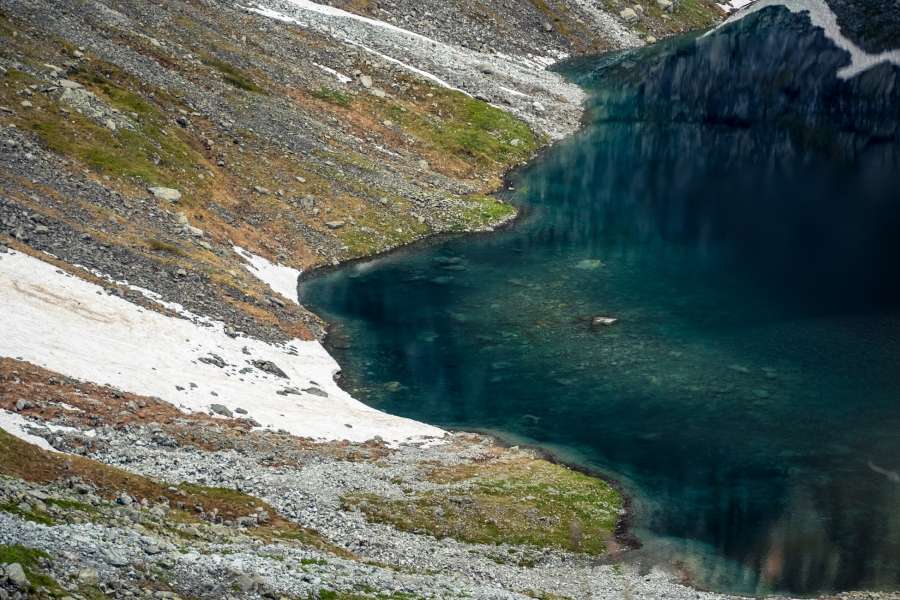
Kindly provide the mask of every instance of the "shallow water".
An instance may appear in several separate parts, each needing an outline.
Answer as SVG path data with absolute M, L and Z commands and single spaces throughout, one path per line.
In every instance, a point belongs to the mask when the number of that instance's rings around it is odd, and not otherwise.
M 679 562 L 705 587 L 751 593 L 900 587 L 900 278 L 895 276 L 900 244 L 900 70 L 884 64 L 846 82 L 834 75 L 848 59 L 801 16 L 772 7 L 704 38 L 683 38 L 632 53 L 581 60 L 565 69 L 592 94 L 588 123 L 583 133 L 557 146 L 511 179 L 525 217 L 513 228 L 491 235 L 453 238 L 342 269 L 301 284 L 301 300 L 335 324 L 330 346 L 343 367 L 343 384 L 363 401 L 386 411 L 453 428 L 488 430 L 551 447 L 568 459 L 610 473 L 635 497 L 633 529 L 644 545 L 634 556 L 642 561 Z M 591 326 L 594 315 L 618 318 L 613 326 Z

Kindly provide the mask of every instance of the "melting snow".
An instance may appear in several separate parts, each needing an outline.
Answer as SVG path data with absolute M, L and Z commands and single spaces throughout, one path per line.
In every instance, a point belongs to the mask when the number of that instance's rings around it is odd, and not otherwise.
M 295 303 L 299 304 L 297 295 L 298 281 L 301 272 L 296 269 L 278 264 L 274 264 L 263 257 L 254 254 L 238 246 L 233 246 L 234 250 L 248 262 L 244 265 L 248 271 L 269 286 L 273 291 Z
M 115 386 L 131 393 L 156 397 L 188 411 L 208 411 L 211 404 L 221 404 L 236 414 L 239 407 L 264 428 L 283 429 L 295 435 L 321 440 L 364 441 L 378 436 L 392 443 L 444 436 L 444 432 L 436 427 L 383 413 L 364 405 L 339 388 L 332 378 L 340 367 L 317 341 L 293 340 L 285 344 L 273 344 L 247 337 L 228 337 L 221 322 L 208 320 L 200 323 L 151 311 L 104 292 L 101 287 L 60 271 L 44 261 L 12 250 L 0 256 L 0 328 L 0 356 L 12 356 L 77 379 Z M 27 436 L 18 415 L 4 415 L 1 422 L 4 428 Z M 285 374 L 283 378 L 250 363 L 273 364 Z M 221 367 L 199 360 L 203 358 L 225 364 Z
M 0 409 L 0 428 L 13 436 L 49 451 L 58 452 L 47 441 L 44 437 L 31 433 L 35 431 L 43 431 L 52 433 L 61 432 L 77 433 L 84 436 L 92 438 L 96 436 L 96 431 L 92 430 L 82 431 L 75 428 L 40 422 L 30 421 L 20 414 Z
M 330 74 L 337 78 L 340 82 L 345 84 L 351 82 L 352 80 L 350 77 L 343 74 L 334 69 L 318 63 L 312 63 L 317 67 L 325 72 Z
M 418 39 L 437 45 L 437 42 L 419 34 L 379 21 L 363 17 L 335 8 L 301 0 L 292 0 L 292 4 L 303 10 L 309 10 L 321 14 L 333 17 L 348 18 L 359 21 L 371 26 L 381 27 Z M 458 91 L 461 91 L 435 75 L 389 56 L 345 36 L 339 38 L 344 42 L 404 68 L 441 86 Z M 302 27 L 309 27 L 306 23 L 267 7 L 256 6 L 254 7 L 241 7 L 245 10 L 283 22 L 295 24 Z
M 29 421 L 19 414 L 0 409 L 0 427 L 8 433 L 13 436 L 37 446 L 45 450 L 56 452 L 44 438 L 33 434 L 29 432 L 30 428 L 35 427 L 36 424 Z

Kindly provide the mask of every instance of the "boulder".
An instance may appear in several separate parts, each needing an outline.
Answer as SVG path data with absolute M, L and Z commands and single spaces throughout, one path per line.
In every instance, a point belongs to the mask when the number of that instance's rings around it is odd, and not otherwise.
M 117 551 L 113 550 L 109 550 L 105 552 L 105 558 L 107 563 L 112 566 L 117 567 L 123 567 L 128 565 L 129 561 L 127 557 L 121 553 Z
M 77 575 L 78 582 L 87 586 L 96 586 L 99 582 L 99 575 L 97 570 L 92 568 L 84 568 L 79 571 Z
M 632 23 L 638 20 L 638 15 L 633 8 L 624 8 L 619 14 L 621 19 L 628 23 Z
M 30 583 L 26 575 L 22 566 L 18 563 L 13 563 L 6 566 L 5 570 L 8 581 L 15 587 L 21 590 L 26 591 L 30 589 Z
M 211 404 L 209 407 L 210 411 L 221 416 L 229 417 L 229 418 L 233 416 L 232 412 L 228 408 L 223 405 L 219 404 Z
M 173 188 L 161 187 L 149 187 L 148 190 L 156 199 L 172 202 L 178 202 L 182 196 L 181 192 Z

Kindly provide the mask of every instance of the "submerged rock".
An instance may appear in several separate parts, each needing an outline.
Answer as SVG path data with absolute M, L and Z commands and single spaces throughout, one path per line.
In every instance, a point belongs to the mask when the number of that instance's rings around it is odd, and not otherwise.
M 604 327 L 611 326 L 617 323 L 619 319 L 611 317 L 605 316 L 594 316 L 591 320 L 592 327 Z

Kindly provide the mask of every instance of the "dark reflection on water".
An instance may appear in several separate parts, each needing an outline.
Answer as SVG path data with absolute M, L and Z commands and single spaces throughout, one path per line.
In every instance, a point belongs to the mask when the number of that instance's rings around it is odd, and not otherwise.
M 897 68 L 878 66 L 847 82 L 834 75 L 848 59 L 801 16 L 768 8 L 706 38 L 677 40 L 651 49 L 573 63 L 569 72 L 592 93 L 589 124 L 581 135 L 560 145 L 515 178 L 516 196 L 527 215 L 516 228 L 489 236 L 457 238 L 341 270 L 302 284 L 301 299 L 335 323 L 334 350 L 344 369 L 345 385 L 363 400 L 391 412 L 450 427 L 489 429 L 554 447 L 576 461 L 617 475 L 636 496 L 636 531 L 645 545 L 635 557 L 653 561 L 679 560 L 706 586 L 746 592 L 900 588 L 900 280 L 895 273 L 900 247 L 900 82 Z M 617 317 L 616 326 L 592 328 L 590 319 L 598 314 Z

